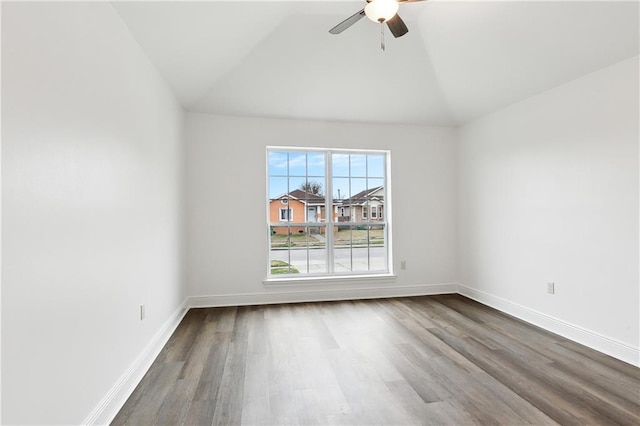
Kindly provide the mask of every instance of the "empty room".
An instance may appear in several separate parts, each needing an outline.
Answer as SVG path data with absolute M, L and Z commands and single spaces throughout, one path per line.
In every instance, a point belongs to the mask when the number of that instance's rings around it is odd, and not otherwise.
M 640 424 L 640 5 L 639 1 L 268 0 L 260 1 L 1 1 L 1 423 L 9 425 L 259 425 L 301 425 Z

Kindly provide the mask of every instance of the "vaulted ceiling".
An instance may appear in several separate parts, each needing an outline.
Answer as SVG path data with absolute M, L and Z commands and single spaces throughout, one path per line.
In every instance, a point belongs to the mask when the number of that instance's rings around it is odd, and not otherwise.
M 238 115 L 366 122 L 458 125 L 620 61 L 639 54 L 639 2 L 583 1 L 554 2 L 532 1 L 469 1 L 435 0 L 401 4 L 399 13 L 409 28 L 409 33 L 395 40 L 385 28 L 386 50 L 380 50 L 380 26 L 364 18 L 340 35 L 329 34 L 327 30 L 364 7 L 365 1 L 181 1 L 113 2 L 114 7 L 187 111 Z

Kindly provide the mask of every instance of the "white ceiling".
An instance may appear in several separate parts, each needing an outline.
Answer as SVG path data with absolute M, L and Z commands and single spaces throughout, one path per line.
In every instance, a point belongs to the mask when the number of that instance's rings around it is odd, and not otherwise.
M 639 5 L 637 1 L 616 2 L 574 1 L 567 2 L 479 1 L 465 2 L 438 0 L 401 4 L 399 13 L 409 28 L 409 34 L 395 40 L 386 29 L 386 51 L 380 51 L 380 26 L 365 18 L 338 36 L 329 34 L 329 29 L 363 7 L 365 1 L 299 1 L 113 2 L 114 6 L 126 25 L 172 88 L 185 109 L 191 111 L 238 115 L 366 122 L 458 125 L 622 60 L 639 54 Z

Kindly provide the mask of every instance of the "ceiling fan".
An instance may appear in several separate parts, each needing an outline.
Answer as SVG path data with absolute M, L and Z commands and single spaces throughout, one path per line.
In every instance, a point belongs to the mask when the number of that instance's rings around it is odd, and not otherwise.
M 366 15 L 372 22 L 386 23 L 393 36 L 397 38 L 402 36 L 408 32 L 407 26 L 397 13 L 399 7 L 399 3 L 403 3 L 416 2 L 425 0 L 366 0 L 367 4 L 363 9 L 344 20 L 328 31 L 332 34 L 339 34 L 357 22 Z M 380 46 L 384 51 L 384 40 Z

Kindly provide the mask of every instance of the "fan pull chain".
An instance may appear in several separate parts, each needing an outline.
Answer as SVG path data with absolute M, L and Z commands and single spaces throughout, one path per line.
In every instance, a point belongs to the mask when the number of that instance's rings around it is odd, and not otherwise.
M 384 22 L 380 22 L 381 36 L 381 50 L 384 51 L 385 51 L 385 47 L 384 32 Z

